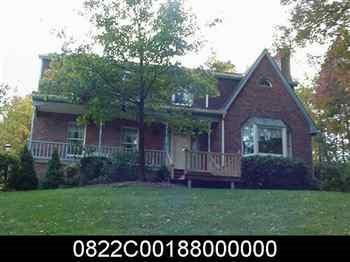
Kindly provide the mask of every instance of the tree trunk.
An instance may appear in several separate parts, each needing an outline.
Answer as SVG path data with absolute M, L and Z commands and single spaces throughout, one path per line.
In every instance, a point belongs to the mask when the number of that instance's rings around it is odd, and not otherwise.
M 139 107 L 139 119 L 138 123 L 139 127 L 139 159 L 138 164 L 139 170 L 138 168 L 138 173 L 140 180 L 144 181 L 146 180 L 145 171 L 145 157 L 144 138 L 144 101 L 141 101 Z

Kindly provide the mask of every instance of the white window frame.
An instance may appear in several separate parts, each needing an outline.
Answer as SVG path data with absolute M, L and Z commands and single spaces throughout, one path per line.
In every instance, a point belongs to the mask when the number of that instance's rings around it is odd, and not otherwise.
M 241 146 L 242 154 L 245 156 L 251 156 L 256 155 L 269 156 L 284 157 L 288 157 L 288 145 L 287 128 L 285 127 L 274 126 L 264 125 L 259 125 L 255 123 L 252 123 L 253 127 L 254 147 L 253 153 L 245 154 L 244 153 L 244 149 L 242 137 L 244 136 L 242 134 L 244 126 L 248 124 L 249 123 L 246 123 L 242 126 L 241 131 Z M 267 153 L 263 153 L 259 152 L 259 127 L 263 128 L 280 129 L 282 132 L 282 154 Z
M 189 107 L 193 105 L 193 94 L 185 90 L 184 91 L 180 91 L 173 94 L 172 95 L 171 99 L 173 104 L 177 106 L 187 106 Z M 175 102 L 176 95 L 179 95 L 177 94 L 182 94 L 184 96 L 184 100 L 187 100 L 183 102 Z
M 123 130 L 136 130 L 137 136 L 137 140 L 135 152 L 136 151 L 138 150 L 139 142 L 139 129 L 135 127 L 125 126 L 124 125 L 121 129 L 120 138 L 121 145 L 125 151 L 126 148 L 125 145 L 132 145 L 130 144 L 135 145 L 132 143 L 125 143 L 123 140 Z
M 84 148 L 86 143 L 86 139 L 87 125 L 85 125 L 82 127 L 83 129 L 83 137 L 81 138 L 69 138 L 69 129 L 71 125 L 75 125 L 73 126 L 81 128 L 81 126 L 80 126 L 75 122 L 68 122 L 67 131 L 67 142 L 68 146 L 71 144 L 70 141 L 82 141 L 82 150 L 81 154 L 75 154 L 69 153 L 69 150 L 66 151 L 68 151 L 67 154 L 68 157 L 79 157 L 83 156 L 84 152 Z

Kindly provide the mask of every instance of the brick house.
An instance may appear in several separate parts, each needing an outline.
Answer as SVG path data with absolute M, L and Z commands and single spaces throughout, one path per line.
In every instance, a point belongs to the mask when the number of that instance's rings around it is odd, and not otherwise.
M 189 101 L 188 97 L 182 94 L 173 95 L 172 100 L 175 104 L 190 103 L 192 113 L 197 117 L 211 120 L 206 134 L 195 137 L 174 134 L 166 123 L 155 123 L 145 127 L 145 150 L 146 164 L 155 168 L 166 165 L 172 172 L 172 179 L 179 178 L 187 179 L 190 185 L 192 179 L 214 179 L 234 182 L 240 175 L 240 156 L 263 154 L 302 159 L 311 169 L 312 165 L 312 150 L 311 139 L 318 131 L 314 123 L 306 111 L 294 91 L 295 83 L 291 80 L 288 56 L 273 59 L 265 49 L 245 74 L 216 74 L 218 82 L 219 96 Z M 108 156 L 115 152 L 137 149 L 138 133 L 135 122 L 121 119 L 116 119 L 111 122 L 81 126 L 77 125 L 75 121 L 78 116 L 84 113 L 84 106 L 69 103 L 49 97 L 33 96 L 34 110 L 30 140 L 30 147 L 35 160 L 38 173 L 43 173 L 54 148 L 58 149 L 61 159 L 65 163 L 76 161 L 87 152 L 91 152 Z M 46 58 L 42 56 L 43 62 L 43 67 L 47 66 Z

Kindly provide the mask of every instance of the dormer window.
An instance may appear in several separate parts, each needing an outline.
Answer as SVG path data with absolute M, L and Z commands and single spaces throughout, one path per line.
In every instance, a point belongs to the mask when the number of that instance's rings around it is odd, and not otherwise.
M 258 85 L 259 83 L 259 86 L 267 88 L 272 88 L 272 84 L 271 80 L 267 79 L 269 78 L 264 78 L 264 77 L 260 79 Z
M 193 95 L 188 92 L 184 91 L 182 92 L 178 92 L 172 95 L 172 102 L 174 105 L 183 106 L 192 106 L 193 102 Z

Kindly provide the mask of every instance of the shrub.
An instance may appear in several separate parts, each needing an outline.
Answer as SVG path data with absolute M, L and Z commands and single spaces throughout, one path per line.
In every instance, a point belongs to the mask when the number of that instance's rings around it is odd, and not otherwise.
M 74 164 L 67 165 L 64 169 L 64 184 L 68 186 L 77 186 L 79 185 L 80 177 L 80 168 L 79 164 L 73 163 Z
M 48 168 L 45 176 L 45 180 L 43 182 L 42 187 L 46 189 L 53 189 L 57 188 L 64 183 L 64 178 L 62 165 L 60 161 L 59 155 L 57 149 L 55 149 L 48 163 Z
M 320 183 L 320 187 L 322 190 L 333 191 L 339 191 L 350 192 L 350 163 L 323 163 L 315 165 L 315 176 L 319 179 Z
M 309 187 L 310 180 L 308 176 L 308 170 L 303 162 L 282 157 L 266 156 L 251 156 L 242 158 L 242 186 L 249 188 L 274 188 L 299 189 Z
M 170 177 L 170 173 L 166 166 L 163 166 L 157 171 L 156 176 L 156 182 L 160 182 L 169 181 Z
M 97 156 L 89 156 L 91 157 L 86 157 L 81 159 L 80 164 L 81 168 L 80 169 L 80 184 L 83 185 L 95 183 L 100 183 L 98 182 L 102 180 L 105 181 L 109 181 L 111 166 L 111 160 L 105 157 Z
M 137 180 L 136 163 L 137 165 L 137 153 L 133 152 L 123 152 L 121 153 L 117 153 L 113 155 L 111 159 L 112 163 L 112 166 L 110 172 L 111 172 L 111 176 L 110 177 L 112 182 L 133 181 Z
M 6 188 L 11 189 L 12 185 L 11 183 L 10 183 L 12 179 L 18 176 L 19 168 L 19 163 L 18 159 L 14 156 L 9 154 L 0 154 L 0 186 L 2 185 L 3 188 L 8 189 Z
M 34 167 L 34 161 L 30 151 L 28 150 L 27 146 L 24 146 L 24 147 L 20 154 L 19 168 L 18 172 L 15 172 L 9 176 L 8 181 L 8 187 L 12 189 L 21 190 L 30 190 L 37 189 L 38 185 L 38 180 Z

